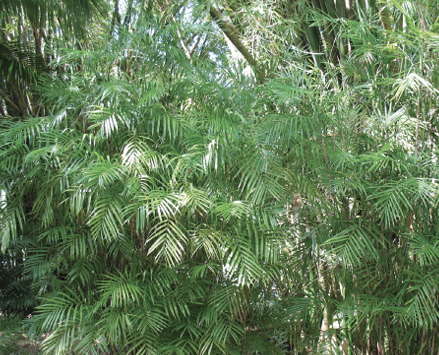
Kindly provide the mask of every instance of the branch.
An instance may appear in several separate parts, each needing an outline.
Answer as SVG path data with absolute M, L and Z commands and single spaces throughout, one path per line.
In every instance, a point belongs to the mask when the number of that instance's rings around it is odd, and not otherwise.
M 259 82 L 262 83 L 266 80 L 262 72 L 258 67 L 255 59 L 242 42 L 238 30 L 232 25 L 226 22 L 220 12 L 211 5 L 210 8 L 210 14 L 214 20 L 216 20 L 219 26 L 224 33 L 235 46 L 237 49 L 243 56 L 246 60 L 253 68 L 256 77 Z
M 188 59 L 189 59 L 192 64 L 191 53 L 186 45 L 186 44 L 177 26 L 176 31 L 177 35 L 181 45 L 187 58 Z M 177 21 L 174 15 L 172 13 L 172 18 L 177 25 L 178 25 Z
M 195 50 L 199 44 L 201 39 L 201 36 L 198 36 L 197 40 L 190 51 L 190 55 L 192 56 Z
M 11 101 L 6 93 L 3 89 L 0 89 L 0 95 L 5 101 L 8 104 L 15 110 L 18 112 L 20 112 L 21 111 L 19 107 L 12 101 Z

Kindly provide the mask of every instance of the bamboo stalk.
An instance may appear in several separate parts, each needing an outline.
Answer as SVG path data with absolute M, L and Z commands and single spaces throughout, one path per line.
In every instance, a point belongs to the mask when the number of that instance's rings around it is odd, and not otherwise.
M 237 49 L 243 56 L 246 60 L 253 68 L 256 77 L 259 82 L 262 83 L 266 80 L 263 73 L 258 67 L 255 59 L 242 42 L 239 33 L 235 27 L 225 21 L 221 13 L 217 10 L 211 5 L 210 8 L 210 14 L 213 19 L 217 21 L 218 25 L 224 33 L 235 46 Z
M 320 57 L 321 54 L 319 48 L 319 34 L 316 28 L 314 27 L 309 27 L 307 24 L 306 26 L 303 22 L 304 31 L 310 48 L 312 57 L 315 65 L 316 67 L 321 68 L 321 64 Z
M 11 100 L 10 99 L 7 94 L 3 89 L 0 89 L 0 95 L 6 103 L 8 105 L 12 107 L 18 114 L 20 111 L 20 110 L 18 106 Z
M 116 0 L 114 2 L 114 7 L 115 7 L 111 24 L 110 33 L 110 37 L 113 33 L 116 25 L 116 20 L 119 25 L 121 21 L 121 17 L 119 13 L 119 7 L 118 9 L 119 3 L 119 2 L 120 1 Z

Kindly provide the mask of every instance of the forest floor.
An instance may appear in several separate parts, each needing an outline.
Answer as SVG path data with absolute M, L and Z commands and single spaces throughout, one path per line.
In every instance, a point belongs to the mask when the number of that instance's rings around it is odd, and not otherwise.
M 5 317 L 0 314 L 0 355 L 37 355 L 42 353 L 42 349 L 41 345 L 42 339 L 33 339 L 26 335 L 26 330 L 21 323 L 21 319 L 14 317 Z

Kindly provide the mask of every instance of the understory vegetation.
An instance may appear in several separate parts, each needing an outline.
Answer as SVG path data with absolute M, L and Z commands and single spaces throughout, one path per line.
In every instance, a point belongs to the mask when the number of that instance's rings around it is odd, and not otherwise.
M 436 354 L 439 350 L 438 319 L 439 256 L 438 163 L 439 8 L 436 1 L 426 0 L 260 0 L 50 1 L 0 0 L 3 10 L 0 15 L 0 233 L 0 353 L 18 353 L 19 338 L 28 353 L 65 354 L 229 354 L 369 354 Z

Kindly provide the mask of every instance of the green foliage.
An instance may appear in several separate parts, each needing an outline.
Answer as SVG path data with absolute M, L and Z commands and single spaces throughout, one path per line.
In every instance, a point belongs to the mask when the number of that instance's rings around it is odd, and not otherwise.
M 40 297 L 31 322 L 30 334 L 48 334 L 43 346 L 47 354 L 305 354 L 359 354 L 382 351 L 394 355 L 436 351 L 435 334 L 439 317 L 437 306 L 438 217 L 436 100 L 438 91 L 436 33 L 427 31 L 437 10 L 414 2 L 389 1 L 380 9 L 360 1 L 350 10 L 328 0 L 325 14 L 319 2 L 308 2 L 235 1 L 225 4 L 220 25 L 230 23 L 241 32 L 242 45 L 253 43 L 252 54 L 260 67 L 250 69 L 238 56 L 230 55 L 215 24 L 206 18 L 210 4 L 189 1 L 173 6 L 163 2 L 132 4 L 122 22 L 116 6 L 107 41 L 95 41 L 93 46 L 59 47 L 54 51 L 50 74 L 40 78 L 38 87 L 32 90 L 46 114 L 2 120 L 0 134 L 1 227 L 3 252 L 12 258 L 8 271 L 19 267 L 14 277 Z M 2 290 L 2 313 L 13 295 Z M 36 306 L 34 297 L 24 307 Z

